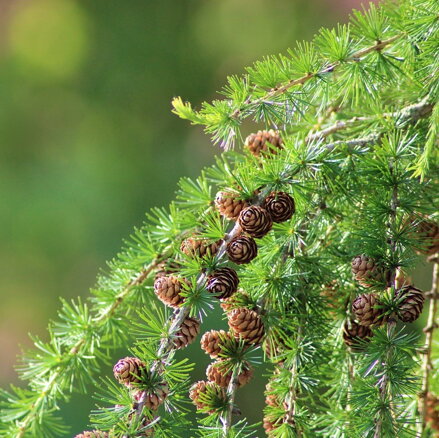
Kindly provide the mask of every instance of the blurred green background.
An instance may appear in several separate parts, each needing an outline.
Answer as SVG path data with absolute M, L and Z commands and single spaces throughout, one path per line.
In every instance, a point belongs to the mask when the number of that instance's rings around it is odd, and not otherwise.
M 319 28 L 347 20 L 351 8 L 360 6 L 360 0 L 135 0 L 127 2 L 108 0 L 83 1 L 63 0 L 0 0 L 0 348 L 1 354 L 0 387 L 17 380 L 13 366 L 21 347 L 30 346 L 28 332 L 44 336 L 48 321 L 56 316 L 60 297 L 87 296 L 98 271 L 120 248 L 122 239 L 129 235 L 134 226 L 141 224 L 145 211 L 156 205 L 166 205 L 173 197 L 177 180 L 183 175 L 196 176 L 218 151 L 203 132 L 172 115 L 170 101 L 177 94 L 197 105 L 215 97 L 228 75 L 242 72 L 245 66 L 265 55 L 284 52 L 298 39 L 310 39 Z M 76 397 L 64 412 L 74 431 L 83 430 L 93 401 L 90 397 Z M 241 391 L 238 400 L 251 407 L 245 413 L 258 422 L 263 402 L 262 391 L 250 385 Z M 210 360 L 200 354 L 197 342 L 188 352 L 202 365 Z M 210 320 L 202 330 L 217 326 L 218 320 Z M 196 379 L 205 372 L 200 365 Z

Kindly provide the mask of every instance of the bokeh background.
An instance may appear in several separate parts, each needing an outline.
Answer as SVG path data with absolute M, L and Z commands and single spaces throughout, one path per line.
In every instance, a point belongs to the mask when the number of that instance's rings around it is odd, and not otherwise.
M 217 150 L 199 128 L 193 127 L 171 114 L 171 99 L 177 94 L 197 105 L 215 97 L 228 75 L 242 72 L 245 66 L 266 55 L 283 52 L 298 39 L 310 39 L 320 27 L 346 21 L 350 10 L 360 7 L 360 0 L 136 0 L 124 2 L 112 0 L 77 1 L 71 0 L 0 0 L 0 358 L 0 386 L 18 382 L 13 366 L 21 349 L 30 346 L 28 332 L 44 336 L 48 321 L 56 317 L 60 297 L 87 296 L 98 272 L 117 251 L 134 226 L 141 224 L 145 213 L 150 207 L 166 205 L 173 197 L 177 180 L 182 176 L 197 176 L 202 167 L 211 163 Z M 76 396 L 63 412 L 74 432 L 84 429 L 93 402 L 92 397 Z M 250 385 L 239 392 L 241 403 L 251 407 L 244 413 L 256 422 L 263 403 L 262 391 Z M 192 345 L 189 352 L 194 360 L 206 365 L 209 359 Z M 201 366 L 195 378 L 200 378 L 203 371 Z M 213 328 L 219 321 L 210 319 Z

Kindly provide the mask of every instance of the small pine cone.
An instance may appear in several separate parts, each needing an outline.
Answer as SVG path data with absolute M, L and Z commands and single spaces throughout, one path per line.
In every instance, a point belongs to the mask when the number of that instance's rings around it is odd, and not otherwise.
M 201 400 L 200 395 L 206 393 L 208 389 L 213 390 L 219 398 L 224 398 L 225 396 L 223 389 L 213 382 L 199 381 L 192 385 L 189 392 L 189 396 L 195 406 L 199 409 L 204 409 L 208 406 Z M 215 411 L 214 409 L 208 412 L 213 414 Z
M 227 315 L 228 319 L 228 323 L 236 339 L 241 338 L 250 344 L 260 344 L 265 334 L 263 323 L 260 316 L 256 311 L 244 308 L 239 308 L 234 310 Z
M 180 248 L 183 253 L 190 257 L 199 256 L 197 257 L 211 256 L 215 255 L 220 247 L 222 242 L 222 240 L 215 242 L 211 242 L 205 238 L 195 238 L 191 237 L 183 241 Z
M 242 210 L 238 218 L 238 222 L 242 229 L 249 235 L 256 238 L 260 238 L 264 236 L 271 230 L 273 222 L 271 217 L 267 210 L 259 206 L 250 206 Z
M 178 308 L 184 301 L 184 297 L 179 293 L 183 291 L 183 282 L 186 280 L 182 280 L 175 276 L 167 276 L 159 277 L 154 283 L 154 290 L 158 298 L 165 304 L 169 306 L 174 308 Z
M 288 194 L 284 192 L 273 192 L 265 199 L 263 207 L 267 210 L 271 217 L 274 222 L 279 223 L 284 222 L 288 220 L 292 217 L 295 212 L 295 203 L 293 198 Z
M 81 433 L 75 436 L 74 438 L 108 438 L 109 436 L 109 434 L 107 432 L 96 430 L 92 431 L 84 431 Z
M 176 337 L 173 342 L 174 348 L 179 349 L 183 348 L 192 343 L 195 339 L 199 333 L 200 327 L 200 322 L 197 318 L 187 317 L 183 322 L 180 328 L 177 332 Z
M 366 287 L 371 287 L 378 284 L 382 283 L 387 280 L 389 280 L 389 273 L 384 271 L 382 267 L 378 265 L 376 261 L 372 258 L 365 255 L 357 255 L 352 261 L 352 272 L 354 275 L 356 280 L 362 285 Z
M 218 331 L 212 330 L 205 333 L 202 337 L 200 343 L 201 343 L 201 347 L 209 356 L 213 358 L 219 356 L 222 352 L 221 344 L 226 341 L 232 339 L 231 334 L 226 332 L 223 330 Z
M 430 392 L 426 396 L 426 408 L 425 419 L 431 428 L 439 432 L 439 398 Z
M 273 388 L 271 382 L 269 381 L 266 385 L 265 390 L 265 394 L 266 396 L 265 401 L 266 405 L 273 407 L 278 407 L 282 406 L 277 395 L 273 393 Z
M 244 147 L 248 149 L 254 156 L 264 155 L 268 153 L 276 154 L 277 150 L 282 148 L 283 143 L 281 138 L 277 132 L 273 130 L 268 131 L 264 130 L 256 133 L 252 133 L 246 138 Z
M 210 275 L 208 276 L 208 280 L 206 288 L 209 292 L 215 294 L 217 298 L 222 299 L 228 298 L 236 292 L 238 287 L 239 281 L 238 275 L 234 269 L 228 267 L 224 267 L 216 270 Z
M 358 346 L 358 338 L 364 340 L 368 340 L 373 336 L 373 332 L 370 328 L 363 325 L 358 324 L 353 320 L 346 320 L 343 329 L 343 337 L 344 341 L 347 346 L 352 347 Z
M 367 326 L 381 325 L 387 321 L 388 317 L 384 315 L 383 310 L 376 306 L 379 306 L 379 302 L 376 294 L 362 294 L 355 299 L 352 304 L 352 310 L 356 317 L 356 319 L 360 325 Z
M 237 308 L 245 307 L 248 308 L 255 309 L 255 304 L 248 293 L 241 290 L 230 297 L 226 299 L 222 299 L 220 305 L 223 310 L 228 313 Z
M 269 436 L 274 436 L 270 433 L 272 432 L 277 428 L 279 427 L 282 421 L 282 419 L 277 419 L 271 415 L 265 415 L 263 419 L 263 427 L 268 437 Z
M 244 208 L 248 207 L 248 203 L 246 201 L 239 199 L 237 195 L 230 191 L 221 191 L 216 194 L 215 200 L 215 204 L 220 214 L 225 217 L 231 220 L 236 220 L 241 212 Z
M 137 358 L 133 357 L 126 357 L 123 359 L 121 359 L 114 365 L 113 370 L 115 378 L 121 383 L 126 385 L 130 385 L 132 383 L 137 383 L 140 381 L 139 377 L 145 364 Z
M 420 254 L 430 255 L 435 253 L 439 251 L 439 225 L 436 223 L 428 219 L 425 219 L 419 222 L 419 220 L 413 219 L 412 222 L 415 226 L 415 231 L 417 236 L 419 236 L 420 243 L 423 244 L 421 248 L 416 251 Z
M 406 286 L 396 291 L 396 296 L 399 302 L 398 307 L 398 315 L 400 320 L 404 322 L 412 322 L 416 320 L 420 316 L 422 312 L 425 299 L 425 296 L 423 292 L 413 286 Z
M 226 251 L 229 259 L 233 262 L 237 264 L 245 264 L 251 262 L 257 255 L 257 247 L 256 243 L 253 238 L 245 236 L 239 236 L 234 238 L 227 244 Z
M 134 393 L 133 397 L 136 403 L 140 403 L 143 401 L 145 407 L 151 410 L 157 410 L 161 404 L 162 404 L 169 394 L 169 385 L 165 382 L 161 382 L 153 390 L 139 390 Z
M 206 375 L 209 381 L 214 382 L 220 386 L 220 387 L 227 388 L 230 382 L 232 375 L 232 370 L 226 370 L 221 360 L 216 362 L 211 363 L 206 370 Z M 250 381 L 253 376 L 253 370 L 250 366 L 250 364 L 246 364 L 245 368 L 241 372 L 238 376 L 238 387 L 241 387 L 245 385 Z
M 156 271 L 155 274 L 155 280 L 159 278 L 160 277 L 167 276 L 171 274 L 176 274 L 174 273 L 178 272 L 181 267 L 182 266 L 178 263 L 174 261 L 165 260 L 157 265 Z

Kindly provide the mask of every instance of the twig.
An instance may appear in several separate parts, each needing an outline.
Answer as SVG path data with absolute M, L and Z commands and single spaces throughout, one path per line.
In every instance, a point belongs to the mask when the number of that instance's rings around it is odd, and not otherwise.
M 292 79 L 285 84 L 276 86 L 262 97 L 254 100 L 248 100 L 244 103 L 248 105 L 257 105 L 263 102 L 286 92 L 291 88 L 297 85 L 302 85 L 304 84 L 313 78 L 334 72 L 343 62 L 342 61 L 338 61 L 333 63 L 332 63 L 315 73 L 308 73 L 300 78 L 296 79 Z M 379 41 L 374 45 L 358 51 L 353 54 L 344 61 L 345 62 L 357 62 L 361 60 L 361 58 L 374 51 L 379 51 L 391 44 L 403 35 L 400 34 L 383 41 Z M 237 108 L 231 115 L 232 118 L 236 118 L 242 113 L 242 108 Z
M 223 436 L 226 437 L 229 431 L 232 424 L 232 416 L 236 391 L 238 387 L 238 383 L 239 371 L 238 367 L 235 367 L 232 373 L 231 379 L 227 388 L 227 397 L 228 405 L 226 413 L 222 417 L 221 415 L 221 420 L 223 424 Z
M 426 425 L 425 415 L 426 413 L 427 397 L 429 390 L 429 379 L 432 368 L 431 354 L 432 354 L 433 331 L 437 326 L 436 320 L 437 302 L 437 297 L 439 290 L 439 254 L 436 254 L 433 270 L 432 288 L 429 297 L 429 311 L 427 324 L 424 330 L 426 337 L 424 348 L 423 347 L 424 355 L 422 365 L 422 385 L 418 406 L 420 421 L 418 424 L 418 437 L 422 436 Z

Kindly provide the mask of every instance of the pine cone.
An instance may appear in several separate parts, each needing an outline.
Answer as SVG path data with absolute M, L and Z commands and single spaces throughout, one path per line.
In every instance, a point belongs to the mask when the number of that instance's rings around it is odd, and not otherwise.
M 216 396 L 220 399 L 225 399 L 225 394 L 222 388 L 213 382 L 199 381 L 192 385 L 189 392 L 189 396 L 195 406 L 199 409 L 204 409 L 208 407 L 203 401 L 200 396 L 202 394 L 206 394 L 208 390 L 214 392 Z M 213 409 L 207 412 L 210 413 L 214 413 L 216 409 Z
M 422 312 L 425 299 L 424 293 L 420 290 L 411 285 L 403 287 L 396 292 L 396 296 L 399 302 L 398 307 L 398 316 L 401 321 L 406 322 L 412 322 L 416 320 L 420 316 Z
M 359 345 L 358 338 L 364 340 L 368 340 L 374 335 L 370 328 L 363 325 L 358 324 L 353 320 L 346 320 L 343 329 L 343 338 L 346 345 L 350 347 L 355 347 Z
M 137 358 L 133 357 L 126 357 L 123 359 L 121 359 L 114 365 L 113 370 L 115 378 L 121 383 L 126 385 L 130 385 L 132 383 L 137 383 L 140 381 L 139 377 L 141 374 L 142 370 L 146 365 Z
M 431 428 L 439 432 L 439 400 L 433 393 L 429 392 L 426 397 L 426 408 L 425 419 Z
M 288 194 L 284 192 L 271 192 L 271 194 L 265 199 L 263 207 L 267 210 L 271 217 L 274 222 L 279 223 L 284 222 L 288 220 L 292 217 L 295 212 L 295 203 L 293 198 Z
M 390 276 L 388 270 L 387 272 L 372 258 L 365 255 L 357 255 L 352 261 L 352 272 L 355 276 L 355 279 L 362 285 L 366 287 L 370 287 L 381 284 L 386 281 L 388 281 Z
M 169 385 L 165 382 L 161 382 L 152 390 L 140 390 L 136 391 L 133 395 L 134 400 L 138 404 L 143 401 L 145 407 L 151 410 L 157 410 L 161 404 L 162 404 L 169 394 Z M 135 410 L 137 407 L 135 404 Z
M 228 319 L 228 323 L 236 339 L 241 338 L 250 344 L 260 344 L 265 334 L 263 323 L 258 313 L 252 310 L 244 308 L 239 308 L 234 310 L 227 315 Z
M 232 375 L 232 369 L 227 370 L 225 369 L 223 361 L 217 361 L 209 365 L 206 371 L 206 375 L 209 381 L 214 382 L 220 386 L 220 387 L 227 388 L 230 382 Z M 250 364 L 246 364 L 245 367 L 238 376 L 238 387 L 241 387 L 245 385 L 250 381 L 253 376 L 253 371 Z
M 171 274 L 175 274 L 177 272 L 181 269 L 181 265 L 175 261 L 171 260 L 165 260 L 157 265 L 155 276 L 155 280 L 156 280 L 160 277 L 167 276 Z
M 252 133 L 246 138 L 244 147 L 248 149 L 254 156 L 258 156 L 262 154 L 266 155 L 270 153 L 275 154 L 277 153 L 277 150 L 282 148 L 283 143 L 281 138 L 277 132 L 273 130 L 268 131 L 264 130 L 256 133 Z
M 249 235 L 256 238 L 260 238 L 264 236 L 271 230 L 272 226 L 272 220 L 270 215 L 267 210 L 259 206 L 250 206 L 242 210 L 238 218 L 238 222 L 242 229 Z
M 239 236 L 234 238 L 227 244 L 226 251 L 229 259 L 233 262 L 237 264 L 245 264 L 251 262 L 257 255 L 257 246 L 255 241 L 251 237 L 243 236 Z
M 97 430 L 93 430 L 95 431 L 84 431 L 81 433 L 75 436 L 74 438 L 108 438 L 109 436 L 110 435 L 106 432 L 101 431 Z
M 182 280 L 175 276 L 165 276 L 157 278 L 154 284 L 154 290 L 158 298 L 165 304 L 169 306 L 174 308 L 178 308 L 183 303 L 185 298 L 179 294 L 183 291 L 183 282 L 189 283 L 185 280 Z
M 420 222 L 418 218 L 413 216 L 411 220 L 411 224 L 415 227 L 415 232 L 421 244 L 421 248 L 416 250 L 419 254 L 430 255 L 435 253 L 439 251 L 439 225 L 433 221 L 429 220 L 427 216 L 423 216 L 423 218 Z
M 217 298 L 221 299 L 225 299 L 236 293 L 239 282 L 239 278 L 235 270 L 227 267 L 215 270 L 212 274 L 208 276 L 208 280 L 206 288 L 209 292 L 215 294 Z
M 247 202 L 238 198 L 238 195 L 230 191 L 221 191 L 217 193 L 215 200 L 215 204 L 217 208 L 221 215 L 227 218 L 232 220 L 236 220 L 242 210 L 248 206 Z
M 221 344 L 226 341 L 232 339 L 231 334 L 226 332 L 223 330 L 218 331 L 212 330 L 205 333 L 204 334 L 201 339 L 201 348 L 211 357 L 218 357 L 222 352 Z
M 208 256 L 212 256 L 216 254 L 221 245 L 222 239 L 216 242 L 212 242 L 205 238 L 197 238 L 191 237 L 183 241 L 180 248 L 182 252 L 188 256 L 192 257 L 196 256 L 201 257 Z
M 222 299 L 220 305 L 223 310 L 227 313 L 237 308 L 244 307 L 249 308 L 253 310 L 255 309 L 255 304 L 248 293 L 241 290 L 230 297 L 226 299 Z
M 352 304 L 352 310 L 356 317 L 356 319 L 360 325 L 367 326 L 381 325 L 387 321 L 388 317 L 384 315 L 383 309 L 378 308 L 379 302 L 376 294 L 362 294 L 355 299 Z
M 277 395 L 273 393 L 273 389 L 272 384 L 270 381 L 266 384 L 265 391 L 265 397 L 266 395 L 265 401 L 266 405 L 273 407 L 280 407 L 281 403 Z
M 199 333 L 200 327 L 200 321 L 195 318 L 187 317 L 183 322 L 180 328 L 176 333 L 176 337 L 173 341 L 174 349 L 180 349 L 185 347 L 193 342 Z

